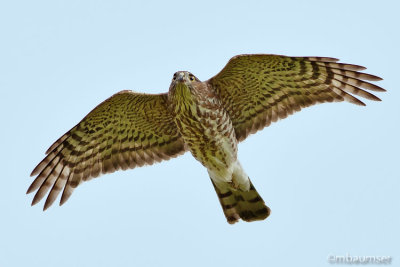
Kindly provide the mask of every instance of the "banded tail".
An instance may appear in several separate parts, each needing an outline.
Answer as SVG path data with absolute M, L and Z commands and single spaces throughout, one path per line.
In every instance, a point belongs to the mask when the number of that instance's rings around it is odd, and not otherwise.
M 266 219 L 270 214 L 270 210 L 265 204 L 263 200 L 256 190 L 252 183 L 250 181 L 250 187 L 248 191 L 243 191 L 240 189 L 234 189 L 231 185 L 227 183 L 222 186 L 218 186 L 211 180 L 215 189 L 222 207 L 225 215 L 229 224 L 234 224 L 240 219 L 249 222 Z

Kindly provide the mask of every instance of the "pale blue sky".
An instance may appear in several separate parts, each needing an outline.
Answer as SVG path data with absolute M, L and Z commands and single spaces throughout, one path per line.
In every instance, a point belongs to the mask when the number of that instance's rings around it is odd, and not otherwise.
M 328 255 L 362 255 L 393 256 L 393 265 L 399 264 L 400 216 L 399 138 L 400 134 L 399 77 L 399 7 L 396 1 L 308 1 L 202 1 L 196 2 L 180 1 L 0 1 L 0 76 L 2 131 L 1 137 L 0 222 L 0 266 L 264 266 L 326 266 Z M 270 53 L 297 56 L 328 56 L 340 58 L 344 62 L 367 66 L 368 72 L 385 78 L 379 85 L 387 89 L 388 93 L 377 93 L 383 102 L 366 101 L 367 107 L 361 107 L 345 103 L 318 105 L 307 109 L 275 124 L 252 136 L 239 146 L 239 159 L 273 213 L 263 222 L 227 224 L 206 170 L 189 154 L 157 165 L 107 175 L 84 184 L 78 188 L 63 207 L 55 205 L 42 213 L 42 204 L 30 207 L 32 196 L 24 194 L 31 181 L 30 172 L 43 157 L 45 151 L 56 139 L 73 126 L 96 105 L 116 92 L 125 89 L 151 93 L 167 92 L 173 72 L 187 69 L 203 81 L 216 74 L 232 56 L 242 53 Z

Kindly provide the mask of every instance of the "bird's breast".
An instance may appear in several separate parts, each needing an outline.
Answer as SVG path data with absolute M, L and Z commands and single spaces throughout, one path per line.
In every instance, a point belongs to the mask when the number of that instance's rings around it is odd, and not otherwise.
M 186 104 L 175 110 L 179 111 L 175 113 L 175 122 L 179 131 L 187 146 L 195 158 L 208 168 L 216 168 L 227 167 L 232 161 L 236 160 L 237 148 L 237 143 L 233 126 L 227 113 L 217 101 L 213 99 L 207 99 L 203 101 L 194 101 L 189 105 Z

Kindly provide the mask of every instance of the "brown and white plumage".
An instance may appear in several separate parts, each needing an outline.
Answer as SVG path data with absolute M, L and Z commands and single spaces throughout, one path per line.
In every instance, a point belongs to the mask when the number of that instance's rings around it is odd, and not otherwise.
M 357 105 L 366 105 L 356 96 L 376 101 L 381 99 L 363 89 L 374 91 L 386 91 L 380 87 L 365 81 L 378 81 L 383 79 L 376 76 L 359 72 L 366 67 L 351 64 L 335 63 L 339 59 L 323 57 L 290 57 L 275 55 L 239 55 L 231 59 L 221 72 L 207 81 L 220 97 L 225 108 L 229 114 L 234 126 L 238 140 L 242 141 L 250 134 L 262 129 L 271 123 L 284 118 L 303 108 L 319 103 L 343 101 L 344 100 Z
M 229 224 L 241 220 L 250 221 L 265 219 L 271 212 L 257 192 L 237 159 L 237 144 L 251 134 L 282 118 L 313 104 L 343 100 L 360 105 L 366 105 L 356 97 L 362 97 L 372 100 L 380 100 L 368 91 L 385 91 L 382 88 L 365 81 L 378 81 L 382 78 L 360 72 L 366 68 L 357 65 L 337 63 L 337 59 L 322 57 L 290 57 L 274 55 L 240 55 L 231 59 L 221 72 L 203 83 L 189 72 L 179 72 L 175 74 L 168 93 L 156 95 L 143 94 L 126 91 L 119 92 L 99 105 L 79 123 L 55 142 L 48 150 L 45 157 L 32 172 L 32 176 L 37 176 L 29 188 L 28 193 L 36 191 L 32 204 L 36 204 L 48 193 L 44 208 L 48 208 L 63 190 L 60 204 L 64 204 L 75 188 L 82 182 L 103 174 L 150 164 L 175 157 L 189 150 L 207 169 Z
M 154 95 L 140 94 L 129 91 L 121 91 L 99 105 L 92 111 L 79 123 L 56 141 L 46 152 L 47 156 L 41 161 L 33 171 L 31 175 L 38 175 L 27 191 L 28 193 L 38 190 L 31 204 L 39 202 L 47 193 L 51 189 L 45 204 L 44 209 L 48 208 L 54 201 L 62 189 L 63 191 L 60 204 L 64 203 L 70 196 L 72 192 L 81 182 L 86 181 L 105 173 L 110 173 L 122 169 L 134 168 L 175 157 L 185 152 L 184 144 L 174 124 L 173 119 L 167 108 L 167 94 Z

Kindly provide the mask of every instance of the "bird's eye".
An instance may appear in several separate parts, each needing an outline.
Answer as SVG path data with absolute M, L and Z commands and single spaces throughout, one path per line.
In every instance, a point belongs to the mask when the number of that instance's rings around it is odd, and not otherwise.
M 194 81 L 195 79 L 193 75 L 189 75 L 189 77 L 190 81 Z
M 173 76 L 173 80 L 176 80 L 176 76 L 178 75 L 174 74 Z

